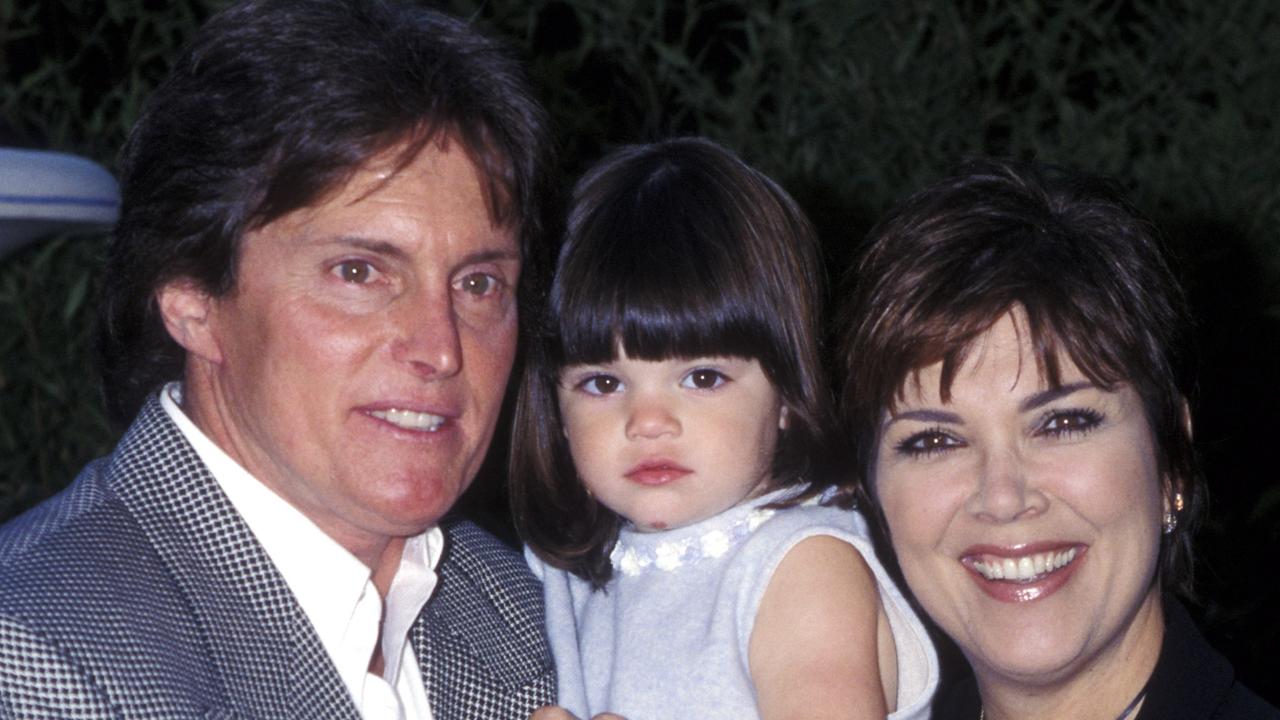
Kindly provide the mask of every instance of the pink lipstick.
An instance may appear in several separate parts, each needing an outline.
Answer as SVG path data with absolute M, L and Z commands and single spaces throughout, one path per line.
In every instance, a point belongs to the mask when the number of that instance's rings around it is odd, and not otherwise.
M 1029 602 L 1049 596 L 1064 586 L 1083 562 L 1089 546 L 1078 543 L 1052 541 L 1012 546 L 975 545 L 965 550 L 960 559 L 974 581 L 983 591 L 996 600 L 1014 603 Z

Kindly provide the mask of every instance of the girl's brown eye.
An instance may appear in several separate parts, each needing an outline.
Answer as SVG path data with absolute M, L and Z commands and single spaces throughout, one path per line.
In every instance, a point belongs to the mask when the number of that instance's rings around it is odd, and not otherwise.
M 718 371 L 706 368 L 698 368 L 688 373 L 682 382 L 685 387 L 703 390 L 715 389 L 729 380 L 726 376 Z
M 589 377 L 578 385 L 585 392 L 592 395 L 605 395 L 617 392 L 621 387 L 622 383 L 618 378 L 608 375 L 602 374 Z

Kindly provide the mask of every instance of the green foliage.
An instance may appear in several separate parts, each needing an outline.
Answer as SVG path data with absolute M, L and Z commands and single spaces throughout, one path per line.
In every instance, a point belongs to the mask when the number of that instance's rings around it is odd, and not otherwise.
M 63 487 L 86 461 L 109 450 L 117 432 L 106 421 L 91 357 L 91 338 L 94 315 L 93 280 L 99 268 L 104 234 L 49 239 L 0 258 L 0 519 L 6 519 Z M 166 71 L 169 62 L 216 2 L 153 3 L 142 0 L 70 0 L 31 3 L 0 0 L 0 145 L 59 150 L 83 155 L 110 167 L 147 95 Z
M 0 517 L 8 517 L 60 489 L 87 459 L 105 453 L 113 440 L 105 418 L 88 358 L 93 303 L 89 300 L 93 269 L 98 265 L 101 237 L 60 237 L 29 248 L 18 257 L 5 260 L 0 271 L 0 354 L 5 359 L 0 368 L 0 507 Z
M 1215 218 L 1245 234 L 1269 265 L 1271 282 L 1280 276 L 1280 254 L 1274 229 L 1280 219 L 1280 135 L 1274 117 L 1280 106 L 1280 7 L 1267 0 L 1151 0 L 1045 3 L 1040 0 L 937 2 L 933 0 L 822 0 L 706 2 L 609 2 L 547 0 L 515 3 L 522 10 L 504 14 L 498 1 L 482 4 L 500 29 L 525 40 L 569 145 L 571 163 L 582 163 L 607 145 L 685 133 L 702 133 L 725 143 L 793 189 L 837 246 L 851 242 L 896 197 L 967 156 L 994 154 L 1036 158 L 1115 176 L 1130 186 L 1138 203 L 1162 219 Z M 574 30 L 574 37 L 553 39 L 552 27 Z

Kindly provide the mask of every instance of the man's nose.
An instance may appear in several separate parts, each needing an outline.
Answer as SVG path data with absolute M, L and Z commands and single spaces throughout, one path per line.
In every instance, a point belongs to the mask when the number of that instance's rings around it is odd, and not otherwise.
M 396 310 L 394 318 L 396 337 L 393 347 L 393 356 L 396 361 L 410 365 L 416 373 L 425 378 L 453 376 L 460 369 L 462 361 L 458 323 L 447 292 L 438 296 L 421 292 L 416 299 L 406 298 Z

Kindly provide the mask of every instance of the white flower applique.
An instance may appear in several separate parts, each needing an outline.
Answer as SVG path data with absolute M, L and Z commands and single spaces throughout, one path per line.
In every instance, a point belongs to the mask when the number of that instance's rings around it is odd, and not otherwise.
M 644 568 L 648 564 L 647 559 L 643 560 L 633 547 L 624 549 L 619 548 L 620 553 L 615 553 L 614 564 L 623 575 L 633 576 L 638 575 Z
M 729 535 L 725 532 L 720 530 L 714 530 L 705 534 L 701 539 L 701 552 L 702 556 L 712 558 L 718 558 L 724 555 L 730 548 L 731 544 Z
M 775 514 L 778 510 L 766 508 L 756 508 L 727 528 L 711 529 L 699 536 L 661 542 L 649 547 L 619 544 L 611 552 L 611 561 L 615 569 L 623 575 L 632 576 L 640 575 L 651 567 L 661 571 L 670 572 L 705 559 L 714 559 L 722 557 L 735 545 L 747 537 Z

